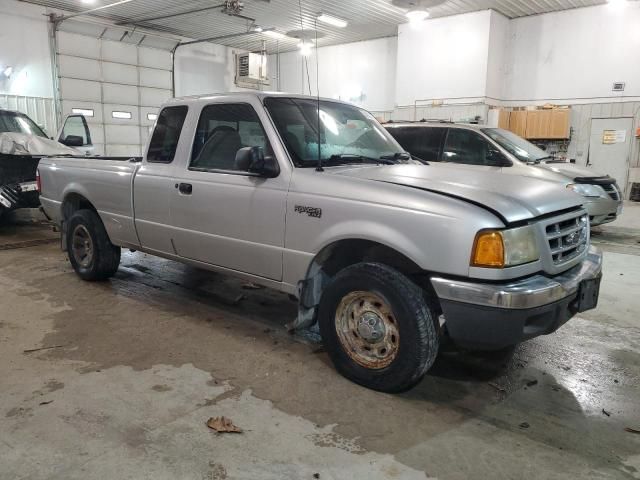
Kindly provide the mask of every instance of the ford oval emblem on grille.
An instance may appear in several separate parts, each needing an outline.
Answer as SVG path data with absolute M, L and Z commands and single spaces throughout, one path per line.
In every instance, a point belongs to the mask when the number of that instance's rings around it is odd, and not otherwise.
M 568 235 L 565 239 L 566 244 L 569 245 L 575 245 L 579 243 L 581 239 L 582 231 L 583 230 L 579 230 Z

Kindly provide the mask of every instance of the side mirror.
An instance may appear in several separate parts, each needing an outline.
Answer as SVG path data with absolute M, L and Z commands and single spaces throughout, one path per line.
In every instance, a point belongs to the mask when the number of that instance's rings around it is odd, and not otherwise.
M 507 158 L 499 151 L 494 149 L 490 149 L 487 153 L 486 158 L 486 165 L 489 166 L 503 167 L 504 166 L 511 166 L 511 164 Z
M 273 156 L 264 156 L 264 150 L 260 147 L 246 147 L 242 148 L 236 153 L 235 162 L 235 168 L 239 171 L 245 171 L 256 174 L 262 177 L 271 178 L 278 176 L 279 172 L 278 164 Z
M 59 142 L 69 147 L 80 147 L 84 146 L 84 139 L 80 136 L 73 135 L 69 135 Z

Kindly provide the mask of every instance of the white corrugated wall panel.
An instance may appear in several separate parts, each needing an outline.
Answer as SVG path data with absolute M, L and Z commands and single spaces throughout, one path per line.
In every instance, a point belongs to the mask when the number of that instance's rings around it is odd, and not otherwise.
M 123 145 L 140 145 L 140 133 L 139 126 L 131 125 L 105 125 L 105 138 L 107 146 L 120 144 Z
M 100 62 L 97 60 L 64 55 L 58 55 L 58 63 L 60 75 L 71 78 L 97 81 L 101 81 L 101 75 Z
M 164 103 L 171 98 L 171 91 L 151 88 L 140 87 L 140 105 L 147 107 L 158 107 Z
M 102 62 L 102 75 L 103 73 L 102 81 L 117 84 L 126 84 L 135 86 L 138 85 L 138 70 L 136 66 L 109 62 Z
M 139 66 L 160 69 L 171 71 L 172 69 L 172 56 L 170 52 L 163 50 L 139 47 Z
M 112 156 L 142 156 L 142 145 L 122 145 L 107 143 L 106 148 L 105 155 Z
M 58 53 L 63 54 L 87 58 L 100 59 L 100 40 L 90 37 L 82 35 L 64 32 L 58 32 L 57 41 Z
M 171 72 L 164 70 L 140 67 L 139 66 L 140 84 L 141 86 L 158 88 L 170 90 L 172 87 L 172 81 Z
M 134 86 L 107 83 L 103 83 L 103 100 L 105 103 L 124 104 L 138 104 L 139 99 L 138 94 L 138 87 Z
M 137 46 L 113 41 L 102 41 L 102 60 L 107 61 L 132 65 L 137 65 L 138 59 Z
M 102 98 L 101 93 L 101 83 L 93 81 L 81 80 L 62 77 L 60 81 L 60 91 L 62 99 L 69 100 L 76 100 L 92 102 L 101 102 Z

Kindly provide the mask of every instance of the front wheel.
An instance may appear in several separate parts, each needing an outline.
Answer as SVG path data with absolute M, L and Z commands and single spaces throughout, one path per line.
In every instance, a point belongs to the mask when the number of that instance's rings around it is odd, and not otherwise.
M 327 350 L 337 370 L 347 378 L 363 386 L 380 391 L 394 393 L 408 390 L 418 383 L 434 362 L 438 352 L 439 338 L 432 311 L 421 288 L 397 270 L 382 264 L 372 263 L 361 263 L 349 267 L 339 272 L 323 293 L 319 308 L 320 331 Z
M 88 281 L 105 280 L 116 274 L 120 261 L 121 249 L 112 244 L 101 220 L 97 213 L 91 210 L 79 210 L 73 214 L 66 224 L 66 246 L 70 262 L 78 275 L 83 279 Z

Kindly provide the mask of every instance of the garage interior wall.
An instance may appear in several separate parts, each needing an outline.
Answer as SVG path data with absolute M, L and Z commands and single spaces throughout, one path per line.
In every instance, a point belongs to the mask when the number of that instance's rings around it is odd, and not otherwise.
M 6 67 L 12 67 L 13 71 L 10 77 L 0 76 L 0 108 L 20 111 L 28 115 L 51 135 L 55 134 L 56 126 L 53 102 L 52 66 L 49 46 L 47 21 L 44 8 L 11 0 L 0 0 L 0 45 L 11 45 L 11 48 L 0 48 L 0 71 L 4 71 Z
M 57 57 L 62 115 L 67 115 L 81 109 L 93 113 L 86 117 L 89 124 L 96 153 L 117 156 L 140 156 L 161 104 L 172 97 L 172 62 L 171 51 L 142 47 L 131 44 L 60 31 L 57 34 Z

